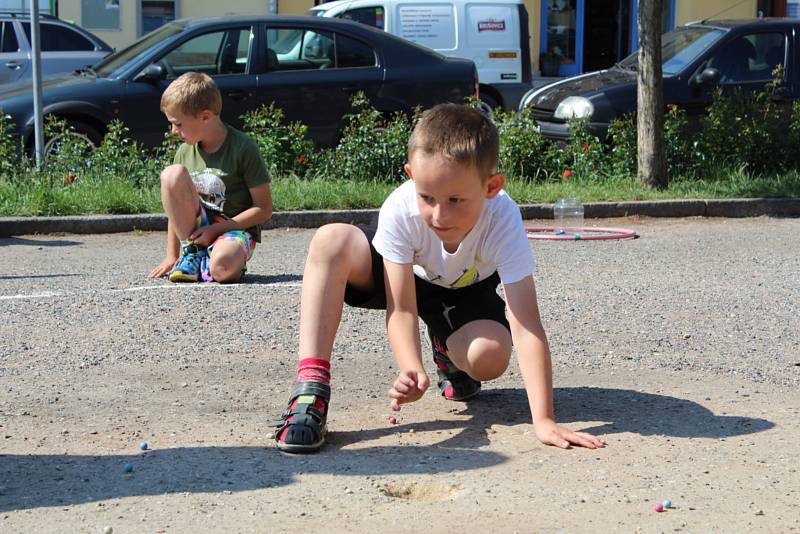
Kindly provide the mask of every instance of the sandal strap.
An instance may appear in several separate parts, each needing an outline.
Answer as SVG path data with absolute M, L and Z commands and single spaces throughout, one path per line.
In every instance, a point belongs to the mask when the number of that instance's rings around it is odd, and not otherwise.
M 297 397 L 304 395 L 314 395 L 326 401 L 330 400 L 331 393 L 331 389 L 329 385 L 314 381 L 304 381 L 297 383 L 292 392 L 289 401 L 290 405 Z

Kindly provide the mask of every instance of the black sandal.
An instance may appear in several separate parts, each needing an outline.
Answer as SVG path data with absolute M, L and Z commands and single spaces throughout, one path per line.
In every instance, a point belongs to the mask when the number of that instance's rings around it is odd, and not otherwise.
M 297 384 L 293 390 L 287 404 L 289 406 L 280 419 L 275 422 L 276 427 L 275 438 L 277 446 L 282 451 L 293 453 L 309 453 L 318 451 L 325 444 L 327 412 L 328 405 L 330 398 L 330 386 L 319 382 L 305 381 Z M 322 411 L 314 405 L 318 399 L 323 400 L 326 408 Z M 283 433 L 283 442 L 279 439 Z M 292 406 L 296 399 L 296 404 Z
M 455 401 L 465 401 L 477 395 L 481 389 L 481 382 L 474 379 L 465 372 L 457 368 L 448 357 L 437 350 L 435 340 L 433 336 L 429 334 L 433 350 L 433 358 L 437 368 L 437 373 L 438 379 L 437 384 L 439 392 L 445 399 Z

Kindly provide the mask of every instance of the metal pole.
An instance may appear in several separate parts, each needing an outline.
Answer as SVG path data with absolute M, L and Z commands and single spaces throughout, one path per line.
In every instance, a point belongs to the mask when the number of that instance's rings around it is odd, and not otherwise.
M 30 0 L 32 61 L 34 120 L 35 152 L 35 160 L 37 168 L 42 166 L 44 144 L 42 106 L 41 67 L 40 31 L 39 22 L 39 9 L 38 0 Z

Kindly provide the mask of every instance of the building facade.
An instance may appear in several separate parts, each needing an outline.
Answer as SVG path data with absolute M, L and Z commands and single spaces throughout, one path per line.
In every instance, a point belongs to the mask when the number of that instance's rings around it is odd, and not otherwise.
M 631 53 L 637 47 L 637 0 L 525 0 L 529 15 L 529 31 L 531 38 L 531 56 L 534 72 L 538 69 L 540 52 L 552 51 L 562 56 L 559 75 L 565 76 L 607 67 Z M 56 13 L 61 18 L 73 21 L 96 34 L 115 48 L 123 47 L 166 22 L 179 18 L 236 14 L 303 14 L 319 0 L 208 0 L 51 0 Z M 690 21 L 708 18 L 752 18 L 760 14 L 764 16 L 800 16 L 800 0 L 663 0 L 662 26 L 665 31 Z

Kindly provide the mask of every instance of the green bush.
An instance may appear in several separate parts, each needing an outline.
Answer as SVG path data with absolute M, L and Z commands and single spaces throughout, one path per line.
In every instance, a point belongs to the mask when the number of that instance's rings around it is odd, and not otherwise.
M 276 177 L 293 175 L 303 178 L 315 162 L 317 152 L 313 142 L 307 138 L 308 127 L 298 122 L 285 124 L 283 120 L 283 111 L 272 104 L 268 106 L 262 106 L 257 109 L 242 116 L 244 124 L 243 130 L 256 141 L 270 175 Z
M 345 116 L 346 122 L 340 142 L 334 149 L 323 152 L 316 168 L 316 175 L 347 180 L 400 182 L 405 176 L 403 167 L 407 159 L 407 142 L 411 132 L 413 120 L 399 112 L 387 117 L 371 105 L 365 95 L 359 91 L 351 100 L 355 112 Z

